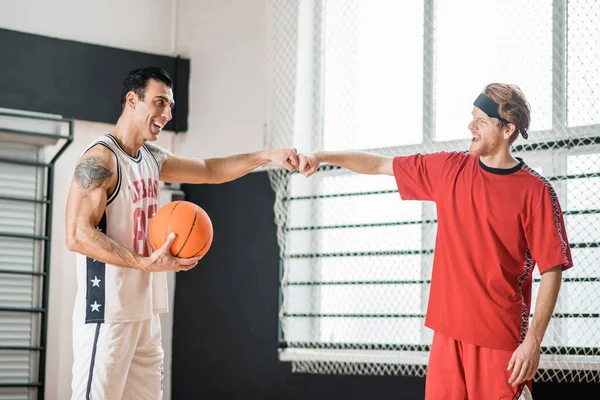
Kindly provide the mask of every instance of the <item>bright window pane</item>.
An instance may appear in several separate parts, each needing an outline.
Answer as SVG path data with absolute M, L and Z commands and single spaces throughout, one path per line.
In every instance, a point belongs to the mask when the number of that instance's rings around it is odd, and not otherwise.
M 351 1 L 325 1 L 324 50 L 324 149 L 369 149 L 390 146 L 420 143 L 422 139 L 422 113 L 423 1 L 404 2 L 396 0 L 355 0 Z
M 436 130 L 435 136 L 437 140 L 451 140 L 471 137 L 467 127 L 470 120 L 473 101 L 486 85 L 493 82 L 517 84 L 524 92 L 532 107 L 531 131 L 550 129 L 552 119 L 552 0 L 542 0 L 521 1 L 515 0 L 461 0 L 457 1 L 438 1 L 436 12 L 436 58 L 435 63 L 436 85 L 435 94 Z
M 574 0 L 568 2 L 568 125 L 577 126 L 600 123 L 600 31 L 598 20 L 600 13 L 600 2 L 589 0 Z

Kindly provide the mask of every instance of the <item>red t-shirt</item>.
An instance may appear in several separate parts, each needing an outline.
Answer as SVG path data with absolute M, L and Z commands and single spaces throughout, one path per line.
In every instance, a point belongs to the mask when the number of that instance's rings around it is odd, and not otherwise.
M 557 196 L 550 183 L 522 162 L 512 169 L 498 169 L 487 167 L 476 157 L 456 151 L 394 158 L 393 167 L 400 195 L 405 200 L 426 200 L 436 202 L 438 224 L 430 293 L 425 326 L 460 341 L 483 347 L 514 351 L 527 332 L 531 303 L 532 271 L 536 263 L 541 274 L 550 268 L 561 265 L 564 270 L 573 266 L 561 209 Z

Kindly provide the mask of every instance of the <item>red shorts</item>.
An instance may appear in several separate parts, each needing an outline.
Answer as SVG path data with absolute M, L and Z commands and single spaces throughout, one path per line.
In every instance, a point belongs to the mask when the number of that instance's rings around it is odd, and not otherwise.
M 531 381 L 514 387 L 508 383 L 512 370 L 506 370 L 513 352 L 509 351 L 485 348 L 460 342 L 435 332 L 431 349 L 426 379 L 426 400 L 506 400 L 531 399 Z

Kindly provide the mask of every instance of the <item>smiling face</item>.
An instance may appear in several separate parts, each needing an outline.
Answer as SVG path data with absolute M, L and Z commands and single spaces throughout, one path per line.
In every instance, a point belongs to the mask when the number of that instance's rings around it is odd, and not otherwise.
M 473 118 L 468 127 L 472 135 L 472 140 L 469 147 L 469 153 L 474 156 L 484 157 L 497 154 L 509 145 L 502 130 L 499 126 L 499 120 L 496 118 L 491 118 L 480 109 L 474 106 L 472 113 Z
M 145 88 L 143 98 L 140 98 L 133 90 L 126 94 L 128 103 L 133 109 L 133 121 L 137 131 L 141 134 L 146 141 L 155 141 L 164 127 L 172 118 L 172 107 L 174 106 L 173 93 L 172 89 L 163 82 L 153 79 L 149 79 Z

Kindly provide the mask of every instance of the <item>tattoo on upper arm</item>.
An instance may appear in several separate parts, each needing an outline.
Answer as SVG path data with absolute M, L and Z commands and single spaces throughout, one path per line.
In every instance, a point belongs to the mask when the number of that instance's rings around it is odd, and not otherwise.
M 81 161 L 76 167 L 74 177 L 81 188 L 86 189 L 95 188 L 101 186 L 104 182 L 112 177 L 114 173 L 103 165 L 103 163 L 94 156 L 91 156 Z
M 166 156 L 166 151 L 163 149 L 157 146 L 150 144 L 151 143 L 146 143 L 147 148 L 154 157 L 156 160 L 159 166 L 161 166 Z

